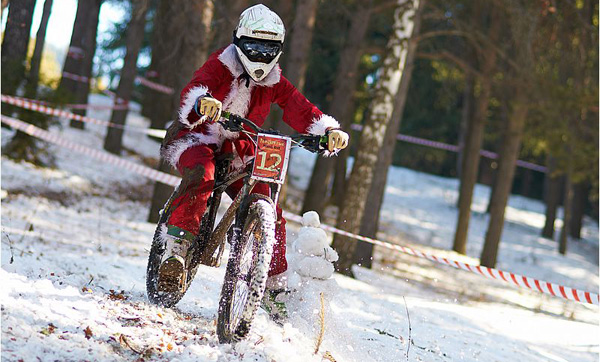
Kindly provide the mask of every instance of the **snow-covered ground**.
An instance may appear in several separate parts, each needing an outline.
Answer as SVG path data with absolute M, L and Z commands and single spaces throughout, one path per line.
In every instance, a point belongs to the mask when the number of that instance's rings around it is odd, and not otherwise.
M 85 158 L 76 153 L 53 147 L 58 161 L 58 169 L 50 170 L 2 159 L 2 241 L 0 298 L 2 303 L 2 361 L 162 360 L 173 361 L 322 361 L 326 352 L 336 361 L 598 361 L 598 308 L 544 296 L 425 261 L 376 249 L 375 270 L 356 268 L 357 280 L 337 275 L 327 281 L 314 280 L 292 295 L 288 305 L 293 312 L 287 325 L 278 327 L 261 310 L 247 340 L 233 345 L 218 345 L 215 329 L 216 312 L 224 268 L 202 267 L 187 294 L 174 310 L 150 305 L 145 295 L 145 266 L 154 226 L 146 222 L 153 184 L 139 175 Z M 502 240 L 498 268 L 592 291 L 598 292 L 598 225 L 586 219 L 583 241 L 571 241 L 566 258 L 557 254 L 555 243 L 537 237 L 543 218 L 543 204 L 528 199 L 512 196 Z M 383 211 L 380 237 L 439 254 L 460 258 L 449 251 L 455 219 L 456 181 L 394 167 L 390 174 Z M 462 259 L 474 262 L 479 253 L 488 217 L 483 213 L 489 189 L 477 186 L 467 256 Z M 158 145 L 141 134 L 125 132 L 126 158 L 153 165 L 158 154 Z M 104 128 L 87 124 L 87 131 L 54 128 L 69 139 L 101 150 Z M 301 189 L 306 183 L 306 168 L 313 161 L 309 154 L 295 153 L 291 168 L 293 185 Z M 314 353 L 319 332 L 320 292 L 324 295 L 325 333 L 318 354 Z M 147 122 L 134 112 L 127 123 L 147 127 Z M 288 222 L 289 243 L 295 240 L 298 226 Z M 105 97 L 92 96 L 91 103 L 107 104 Z M 108 120 L 109 112 L 94 112 L 95 117 Z M 3 144 L 11 133 L 2 129 Z

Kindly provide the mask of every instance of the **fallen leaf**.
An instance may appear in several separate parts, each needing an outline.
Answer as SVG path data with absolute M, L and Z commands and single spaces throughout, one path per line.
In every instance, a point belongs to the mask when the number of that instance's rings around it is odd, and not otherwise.
M 81 288 L 82 293 L 92 293 L 92 290 L 89 288 L 85 286 Z
M 167 343 L 167 349 L 168 351 L 172 351 L 173 350 L 173 346 L 170 342 L 168 345 Z
M 90 340 L 89 339 L 93 336 L 93 333 L 90 327 L 88 325 L 84 330 L 85 335 L 86 339 Z
M 116 291 L 111 289 L 108 297 L 112 300 L 126 300 L 127 298 L 128 297 L 124 294 L 124 290 L 123 290 L 120 292 L 116 292 Z
M 40 332 L 42 334 L 48 336 L 54 332 L 56 328 L 51 322 L 47 327 L 43 328 Z

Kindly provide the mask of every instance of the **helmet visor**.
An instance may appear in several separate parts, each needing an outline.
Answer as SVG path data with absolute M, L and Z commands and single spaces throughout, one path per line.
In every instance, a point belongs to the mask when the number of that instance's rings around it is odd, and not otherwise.
M 279 42 L 245 38 L 243 38 L 238 41 L 238 45 L 242 52 L 247 56 L 250 61 L 255 62 L 269 63 L 273 61 L 282 50 L 282 44 Z

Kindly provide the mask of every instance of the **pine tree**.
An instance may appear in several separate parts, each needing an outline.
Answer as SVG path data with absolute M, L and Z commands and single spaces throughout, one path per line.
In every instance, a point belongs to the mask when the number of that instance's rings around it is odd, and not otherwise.
M 352 13 L 351 21 L 346 40 L 341 54 L 335 81 L 332 99 L 330 104 L 329 113 L 340 122 L 341 128 L 349 132 L 352 121 L 351 113 L 352 109 L 351 101 L 356 87 L 358 67 L 363 46 L 363 41 L 367 32 L 371 12 L 372 0 L 358 2 Z M 339 152 L 337 158 L 318 158 L 313 169 L 302 207 L 302 212 L 312 211 L 323 212 L 327 199 L 328 190 L 336 164 L 343 163 L 344 175 L 337 181 L 345 180 L 346 160 L 349 150 Z M 332 194 L 344 195 L 345 181 L 339 184 L 334 184 Z
M 35 4 L 36 0 L 22 0 L 20 1 L 11 1 L 9 9 L 6 27 L 2 44 L 1 55 L 1 66 L 2 70 L 1 74 L 2 92 L 4 94 L 15 95 L 17 90 L 25 76 L 25 64 L 27 56 L 27 52 Z M 4 112 L 10 112 L 11 108 L 10 106 Z
M 422 15 L 425 4 L 425 0 L 421 0 L 414 6 L 417 6 L 413 20 L 413 28 L 411 33 L 407 28 L 407 32 L 410 37 L 407 41 L 404 69 L 402 69 L 402 76 L 398 92 L 394 100 L 394 108 L 386 133 L 384 141 L 385 147 L 381 147 L 374 172 L 372 184 L 370 188 L 368 199 L 369 201 L 366 205 L 364 215 L 361 222 L 360 234 L 369 237 L 376 238 L 376 234 L 379 226 L 379 218 L 384 196 L 389 168 L 391 165 L 396 142 L 396 137 L 399 132 L 411 80 L 413 68 L 417 50 L 418 40 L 417 36 L 420 32 Z M 361 264 L 366 267 L 371 267 L 373 252 L 373 244 L 358 241 L 358 245 L 355 255 L 356 263 Z
M 134 88 L 134 83 L 137 73 L 137 61 L 144 37 L 144 29 L 146 22 L 146 15 L 149 5 L 149 0 L 132 0 L 133 7 L 130 21 L 127 28 L 126 41 L 127 47 L 123 67 L 121 71 L 119 84 L 114 102 L 115 106 L 124 105 L 128 105 Z M 121 151 L 122 145 L 123 130 L 115 127 L 109 127 L 104 142 L 104 149 L 110 152 L 118 155 Z M 116 124 L 125 125 L 128 109 L 114 109 L 111 116 L 110 122 Z
M 398 0 L 394 16 L 393 30 L 389 39 L 383 64 L 375 90 L 375 97 L 370 107 L 370 114 L 365 123 L 359 144 L 356 159 L 348 183 L 346 197 L 340 210 L 337 222 L 338 228 L 355 233 L 359 232 L 361 223 L 377 160 L 393 110 L 394 102 L 399 86 L 406 56 L 406 42 L 404 41 L 412 31 L 416 1 Z M 356 240 L 337 234 L 334 240 L 334 247 L 340 255 L 336 268 L 339 272 L 350 275 L 356 247 Z
M 42 17 L 39 28 L 36 35 L 36 41 L 34 51 L 31 59 L 29 72 L 27 80 L 26 93 L 26 98 L 36 98 L 39 79 L 39 74 L 43 50 L 45 42 L 46 32 L 52 8 L 53 0 L 45 0 L 44 4 Z
M 158 82 L 176 89 L 173 95 L 168 95 L 154 91 L 146 92 L 145 97 L 151 94 L 151 98 L 156 104 L 152 107 L 151 128 L 162 128 L 170 120 L 176 119 L 176 114 L 179 107 L 180 91 L 192 77 L 194 71 L 206 61 L 213 34 L 210 29 L 214 13 L 213 0 L 205 0 L 197 2 L 191 2 L 183 0 L 174 1 L 162 0 L 156 16 L 153 35 L 153 52 L 151 69 L 159 70 Z M 154 187 L 152 201 L 148 221 L 157 222 L 159 212 L 173 190 L 171 186 L 156 182 Z M 171 167 L 161 160 L 158 167 L 161 172 L 172 172 Z

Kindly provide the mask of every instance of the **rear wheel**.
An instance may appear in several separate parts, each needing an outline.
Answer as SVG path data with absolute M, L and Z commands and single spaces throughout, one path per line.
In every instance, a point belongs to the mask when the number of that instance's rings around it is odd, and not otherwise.
M 275 241 L 275 222 L 276 218 L 274 206 L 269 201 L 261 199 L 252 203 L 248 210 L 242 230 L 238 230 L 239 235 L 234 235 L 234 242 L 231 249 L 220 299 L 218 316 L 217 331 L 220 343 L 228 343 L 238 341 L 246 337 L 249 331 L 257 309 L 260 305 L 265 289 L 267 277 Z

